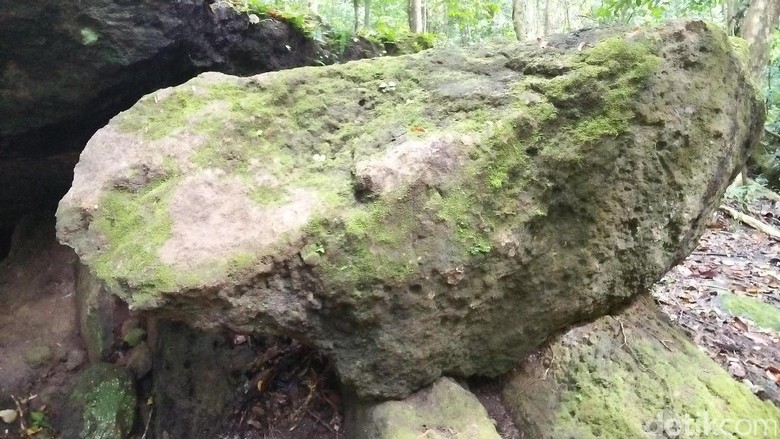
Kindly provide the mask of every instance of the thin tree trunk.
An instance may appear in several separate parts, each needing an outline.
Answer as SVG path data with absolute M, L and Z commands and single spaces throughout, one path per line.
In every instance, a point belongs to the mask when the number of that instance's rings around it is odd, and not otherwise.
M 764 73 L 769 61 L 772 36 L 777 27 L 780 16 L 780 0 L 751 0 L 742 20 L 735 23 L 735 28 L 739 29 L 740 36 L 746 40 L 750 50 L 749 67 L 749 75 L 757 85 L 764 83 Z M 744 184 L 746 173 L 744 168 L 734 184 Z
M 513 0 L 512 5 L 512 18 L 514 30 L 518 41 L 523 41 L 525 38 L 525 33 L 523 4 L 523 0 Z
M 320 0 L 310 0 L 309 3 L 309 8 L 315 15 L 318 14 L 319 4 L 320 4 Z
M 740 36 L 746 40 L 750 49 L 750 73 L 755 82 L 761 84 L 764 80 L 763 73 L 767 66 L 769 61 L 772 36 L 778 24 L 778 18 L 780 18 L 780 0 L 752 0 L 746 12 L 740 28 Z
M 414 33 L 418 33 L 422 32 L 423 27 L 422 18 L 422 0 L 411 0 L 410 17 L 411 31 Z
M 353 0 L 354 16 L 354 32 L 357 33 L 359 29 L 359 0 Z
M 541 0 L 535 0 L 534 23 L 534 31 L 533 35 L 538 38 L 542 37 L 541 36 L 540 27 L 541 29 L 540 23 L 541 19 Z
M 548 36 L 549 32 L 549 8 L 550 0 L 545 0 L 544 4 L 543 19 L 543 29 L 542 34 L 544 37 Z
M 371 0 L 364 0 L 364 27 L 367 31 L 370 27 L 370 14 Z
M 422 32 L 426 33 L 428 30 L 429 10 L 429 6 L 428 4 L 424 4 L 423 6 L 422 4 Z

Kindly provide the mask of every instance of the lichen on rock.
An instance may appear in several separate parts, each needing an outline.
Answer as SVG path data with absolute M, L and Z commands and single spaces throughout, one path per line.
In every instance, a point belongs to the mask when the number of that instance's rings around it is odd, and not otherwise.
M 662 314 L 649 296 L 643 296 L 621 312 L 572 329 L 556 337 L 535 355 L 524 362 L 506 378 L 503 392 L 504 400 L 516 415 L 517 425 L 534 438 L 584 437 L 648 437 L 652 438 L 673 437 L 708 438 L 722 436 L 744 438 L 775 437 L 780 431 L 780 410 L 768 401 L 761 401 L 698 348 Z
M 70 396 L 70 408 L 66 415 L 63 437 L 99 439 L 123 439 L 129 436 L 135 418 L 136 402 L 136 392 L 132 378 L 125 370 L 119 367 L 104 363 L 97 363 L 82 372 Z
M 518 44 L 467 49 L 433 50 L 414 55 L 237 78 L 210 72 L 178 87 L 153 93 L 116 118 L 90 141 L 77 167 L 73 187 L 58 210 L 58 233 L 108 287 L 134 307 L 202 327 L 226 326 L 242 332 L 267 332 L 298 337 L 332 357 L 344 383 L 366 397 L 402 396 L 446 373 L 500 375 L 555 331 L 580 320 L 598 316 L 644 290 L 692 249 L 709 215 L 759 133 L 762 109 L 724 33 L 698 22 L 679 22 L 646 31 L 593 30 L 554 39 L 547 48 Z

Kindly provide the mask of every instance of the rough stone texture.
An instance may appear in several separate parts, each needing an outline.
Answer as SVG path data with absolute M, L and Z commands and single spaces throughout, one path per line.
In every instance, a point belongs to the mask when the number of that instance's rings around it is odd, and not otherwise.
M 157 437 L 204 439 L 219 437 L 224 430 L 224 425 L 233 413 L 228 409 L 236 391 L 245 396 L 246 388 L 240 388 L 245 381 L 246 369 L 258 354 L 248 344 L 232 347 L 224 335 L 204 333 L 190 328 L 180 323 L 160 322 L 151 326 L 152 347 L 155 409 L 154 422 L 150 430 Z
M 76 272 L 76 296 L 78 308 L 78 320 L 81 336 L 85 343 L 90 362 L 94 364 L 107 360 L 114 340 L 113 330 L 116 323 L 114 316 L 114 300 L 106 290 L 101 281 L 92 276 L 88 268 L 79 263 Z
M 237 13 L 223 1 L 183 0 L 120 2 L 104 0 L 80 1 L 34 0 L 19 2 L 5 2 L 0 17 L 0 171 L 0 241 L 9 234 L 14 221 L 23 213 L 54 205 L 67 190 L 78 155 L 88 139 L 114 115 L 130 106 L 143 95 L 160 88 L 180 83 L 203 71 L 212 70 L 243 75 L 340 60 L 335 48 L 319 43 L 294 26 L 279 19 L 264 19 L 255 25 L 250 23 L 247 14 Z M 344 56 L 353 59 L 377 55 L 380 49 L 364 40 L 356 44 L 351 41 Z
M 487 412 L 474 395 L 449 378 L 441 378 L 428 388 L 421 390 L 401 401 L 389 401 L 358 409 L 360 413 L 355 415 L 354 423 L 348 432 L 348 437 L 364 439 L 416 439 L 420 438 L 443 439 L 501 439 Z
M 518 426 L 530 437 L 542 439 L 607 437 L 612 438 L 646 437 L 651 438 L 683 437 L 688 438 L 732 437 L 739 438 L 780 438 L 780 410 L 768 401 L 761 401 L 692 343 L 686 335 L 663 315 L 650 297 L 642 296 L 628 308 L 613 316 L 606 316 L 566 332 L 525 361 L 505 381 L 504 400 L 515 413 Z
M 81 374 L 71 394 L 69 410 L 62 434 L 63 438 L 98 439 L 123 439 L 127 438 L 133 425 L 136 407 L 136 391 L 131 377 L 125 369 L 104 363 L 99 363 L 91 366 Z
M 135 308 L 205 328 L 226 326 L 238 331 L 291 335 L 331 356 L 345 385 L 363 397 L 404 396 L 444 374 L 497 376 L 509 369 L 552 333 L 578 321 L 599 316 L 648 288 L 693 249 L 719 199 L 760 133 L 764 110 L 725 34 L 700 22 L 678 22 L 646 31 L 586 31 L 552 40 L 549 46 L 507 44 L 500 47 L 435 50 L 416 55 L 286 71 L 246 78 L 207 73 L 181 86 L 150 94 L 91 138 L 76 169 L 74 183 L 58 209 L 58 234 L 109 288 Z

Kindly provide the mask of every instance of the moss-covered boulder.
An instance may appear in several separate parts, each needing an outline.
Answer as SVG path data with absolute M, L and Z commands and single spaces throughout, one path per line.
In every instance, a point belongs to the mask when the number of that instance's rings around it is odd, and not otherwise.
M 730 180 L 760 133 L 764 112 L 725 33 L 701 22 L 677 22 L 653 30 L 590 30 L 552 40 L 548 46 L 511 44 L 460 50 L 448 48 L 408 56 L 286 71 L 245 78 L 207 73 L 181 86 L 152 93 L 93 136 L 76 168 L 73 186 L 58 209 L 58 234 L 111 290 L 135 308 L 205 328 L 226 326 L 241 332 L 257 331 L 294 336 L 330 355 L 344 383 L 364 397 L 404 396 L 443 375 L 500 375 L 537 347 L 549 334 L 580 320 L 598 316 L 646 289 L 691 251 Z
M 445 439 L 501 439 L 486 410 L 474 395 L 449 378 L 441 378 L 428 388 L 421 390 L 401 401 L 389 401 L 355 409 L 355 415 L 348 436 L 365 439 L 415 439 L 422 438 Z
M 533 438 L 666 438 L 673 437 L 696 438 L 726 437 L 739 438 L 780 438 L 780 410 L 769 401 L 761 401 L 745 386 L 737 381 L 690 341 L 684 333 L 665 318 L 650 298 L 643 296 L 625 310 L 613 316 L 607 316 L 573 329 L 558 337 L 536 355 L 532 356 L 507 378 L 503 393 L 505 402 L 515 412 L 517 425 Z
M 123 368 L 104 363 L 99 363 L 89 367 L 79 377 L 70 397 L 70 404 L 63 429 L 63 437 L 75 439 L 122 439 L 127 438 L 133 426 L 136 406 L 136 392 L 132 378 Z

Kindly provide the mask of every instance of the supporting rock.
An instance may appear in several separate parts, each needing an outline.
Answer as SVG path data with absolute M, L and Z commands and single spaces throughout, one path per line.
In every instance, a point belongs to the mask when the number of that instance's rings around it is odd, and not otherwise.
M 664 316 L 649 296 L 641 296 L 628 308 L 618 313 L 575 328 L 557 337 L 535 355 L 523 362 L 516 372 L 510 375 L 504 389 L 505 402 L 515 411 L 518 426 L 532 438 L 553 439 L 565 437 L 653 438 L 676 437 L 706 438 L 715 437 L 761 438 L 780 437 L 780 410 L 769 401 L 761 401 L 692 343 L 684 333 Z
M 449 378 L 441 378 L 428 388 L 421 390 L 402 401 L 390 401 L 358 408 L 350 420 L 352 424 L 349 428 L 348 437 L 364 439 L 415 439 L 420 438 L 443 439 L 501 439 L 487 412 L 474 395 Z

